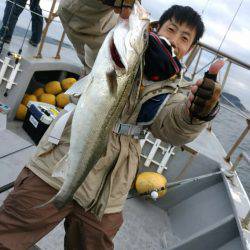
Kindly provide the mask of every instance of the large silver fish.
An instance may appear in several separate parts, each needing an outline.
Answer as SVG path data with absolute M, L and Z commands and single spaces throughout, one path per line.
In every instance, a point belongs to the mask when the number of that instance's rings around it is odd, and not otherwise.
M 71 89 L 66 93 L 77 95 L 82 92 L 73 117 L 69 153 L 69 164 L 66 171 L 66 176 L 63 185 L 57 194 L 50 201 L 58 208 L 62 207 L 73 198 L 74 193 L 83 182 L 89 173 L 106 149 L 107 143 L 108 135 L 115 124 L 117 122 L 131 91 L 133 83 L 140 65 L 147 40 L 147 30 L 149 23 L 149 15 L 137 1 L 128 20 L 120 19 L 115 27 L 107 35 L 99 52 L 91 72 L 88 76 L 82 79 Z

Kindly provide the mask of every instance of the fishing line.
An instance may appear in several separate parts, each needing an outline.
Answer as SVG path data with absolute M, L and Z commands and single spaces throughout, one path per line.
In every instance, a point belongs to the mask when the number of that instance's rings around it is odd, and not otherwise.
M 201 16 L 203 16 L 203 13 L 204 15 L 206 8 L 207 10 L 208 4 L 210 1 L 211 0 L 207 0 L 207 1 L 201 13 Z
M 218 48 L 215 54 L 216 54 L 213 60 L 207 64 L 199 70 L 194 73 L 195 76 L 197 74 L 204 70 L 207 66 L 209 66 L 218 58 L 219 58 L 218 54 L 220 51 L 221 47 L 223 44 L 225 40 L 232 25 L 241 7 L 243 2 L 245 1 L 243 0 L 241 0 L 241 1 L 238 7 L 230 24 L 228 27 L 228 28 Z

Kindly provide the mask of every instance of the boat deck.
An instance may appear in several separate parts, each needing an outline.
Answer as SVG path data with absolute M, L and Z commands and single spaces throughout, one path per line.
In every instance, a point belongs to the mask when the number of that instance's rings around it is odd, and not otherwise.
M 136 198 L 127 200 L 124 210 L 124 223 L 114 240 L 115 244 L 115 249 L 119 250 L 132 249 L 136 250 L 139 249 L 157 250 L 162 249 L 202 249 L 206 250 L 217 249 L 230 249 L 232 250 L 243 249 L 233 211 L 223 180 L 222 176 L 218 175 L 206 179 L 200 182 L 192 183 L 169 190 L 167 195 L 157 201 L 151 201 L 144 198 Z M 217 171 L 219 168 L 218 162 L 203 156 L 202 154 L 197 154 L 190 163 L 189 167 L 186 167 L 186 163 L 190 156 L 188 152 L 177 150 L 174 157 L 169 163 L 168 169 L 166 173 L 169 182 L 179 179 L 183 179 Z M 1 171 L 0 181 L 1 185 L 14 180 L 31 155 L 36 150 L 34 145 L 29 148 L 20 151 L 7 156 L 0 159 Z M 42 249 L 50 249 L 53 244 L 53 249 L 57 250 L 63 249 L 63 241 L 64 233 L 62 221 L 53 231 L 38 242 L 37 246 Z M 8 128 L 29 143 L 33 143 L 27 135 L 22 129 L 21 122 L 14 121 L 8 124 Z M 141 168 L 145 171 L 152 171 L 156 166 L 152 166 L 149 168 Z M 0 194 L 0 202 L 2 202 L 7 193 Z M 192 150 L 196 150 L 194 146 L 188 145 Z M 143 166 L 143 159 L 140 165 Z M 205 240 L 207 242 L 205 247 L 204 245 Z M 185 172 L 182 168 L 186 168 Z M 215 236 L 219 234 L 219 238 Z
M 230 250 L 247 249 L 247 241 L 250 237 L 249 232 L 242 231 L 240 221 L 246 214 L 250 206 L 249 201 L 236 174 L 231 183 L 224 175 L 215 175 L 200 181 L 194 182 L 171 189 L 167 193 L 164 197 L 156 201 L 151 201 L 140 198 L 131 199 L 127 200 L 124 210 L 124 223 L 114 240 L 116 250 L 131 249 L 143 249 L 147 250 L 158 249 L 192 250 L 199 249 L 209 250 L 213 249 Z M 171 157 L 163 174 L 167 176 L 168 182 L 190 178 L 218 171 L 223 167 L 227 167 L 223 158 L 226 154 L 214 134 L 205 130 L 195 141 L 183 147 L 184 151 L 179 148 L 175 148 L 175 155 Z M 23 130 L 21 122 L 13 121 L 7 124 L 8 132 L 3 128 L 0 132 L 1 149 L 0 147 L 0 160 L 1 173 L 0 178 L 0 187 L 14 180 L 20 171 L 34 152 L 36 148 L 31 140 Z M 79 65 L 74 67 L 73 62 L 58 61 L 52 58 L 55 54 L 49 54 L 50 58 L 39 60 L 30 56 L 36 49 L 29 46 L 26 41 L 23 56 L 27 52 L 28 57 L 23 59 L 22 69 L 24 73 L 17 76 L 17 81 L 23 85 L 14 86 L 10 93 L 8 100 L 11 107 L 12 117 L 35 72 L 40 71 L 60 71 L 79 72 Z M 63 249 L 63 240 L 64 234 L 62 221 L 53 231 L 38 242 L 37 246 L 42 249 Z M 150 167 L 144 167 L 145 157 L 140 160 L 140 171 L 156 171 L 158 167 L 155 163 L 162 160 L 166 152 L 164 148 L 157 152 L 151 162 Z M 147 141 L 143 149 L 143 154 L 147 155 L 155 143 Z M 0 194 L 0 203 L 5 198 L 8 192 Z M 44 54 L 50 51 L 54 46 L 48 46 L 44 50 Z M 12 134 L 8 138 L 5 134 L 10 132 L 15 133 L 14 140 Z M 0 87 L 0 94 L 5 90 L 3 83 Z M 68 58 L 72 61 L 76 56 Z M 2 97 L 0 101 L 7 100 Z

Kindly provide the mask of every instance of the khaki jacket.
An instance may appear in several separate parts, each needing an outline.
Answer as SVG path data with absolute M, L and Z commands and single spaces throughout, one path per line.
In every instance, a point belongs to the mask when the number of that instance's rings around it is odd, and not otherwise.
M 141 150 L 139 140 L 130 136 L 118 135 L 110 131 L 106 154 L 100 158 L 74 196 L 74 200 L 85 209 L 94 213 L 97 217 L 101 218 L 104 213 L 111 213 L 120 212 L 123 208 L 128 193 L 137 171 Z M 121 121 L 125 123 L 136 124 L 136 120 L 143 103 L 153 97 L 163 93 L 170 93 L 172 97 L 162 104 L 156 116 L 147 126 L 154 136 L 166 142 L 176 145 L 181 145 L 194 140 L 207 124 L 194 120 L 191 125 L 189 115 L 187 111 L 185 102 L 187 97 L 188 85 L 184 80 L 177 79 L 172 81 L 166 81 L 152 84 L 144 81 L 141 87 L 136 80 L 128 102 L 125 107 L 121 116 Z M 77 50 L 82 56 L 83 60 L 87 66 L 92 67 L 92 62 L 95 57 L 95 49 L 100 47 L 101 41 L 111 27 L 108 23 L 116 20 L 109 7 L 102 5 L 99 1 L 71 0 L 72 1 L 63 0 L 59 8 L 59 14 L 64 24 L 65 29 L 68 35 L 72 40 L 76 48 L 82 48 L 81 44 L 85 44 L 93 49 L 92 57 L 91 61 L 87 56 L 87 52 L 83 53 L 83 50 Z M 59 177 L 51 177 L 54 171 L 62 166 L 67 166 L 67 155 L 69 148 L 69 144 L 72 118 L 72 114 L 68 120 L 58 145 L 56 145 L 48 141 L 48 137 L 56 121 L 48 129 L 38 145 L 36 153 L 31 159 L 28 166 L 34 173 L 54 188 L 59 189 L 63 183 L 63 179 Z M 92 32 L 92 27 L 97 32 Z M 101 7 L 103 11 L 100 13 Z M 86 25 L 86 21 L 90 26 Z

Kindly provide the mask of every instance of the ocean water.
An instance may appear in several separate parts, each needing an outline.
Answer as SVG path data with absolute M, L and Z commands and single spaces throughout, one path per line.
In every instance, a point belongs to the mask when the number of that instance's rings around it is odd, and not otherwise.
M 236 114 L 229 111 L 222 107 L 219 113 L 212 123 L 212 129 L 221 142 L 227 153 L 231 147 L 243 131 L 247 126 L 246 119 Z M 242 183 L 249 197 L 250 197 L 250 165 L 243 159 L 238 166 L 237 172 Z M 242 151 L 246 152 L 250 157 L 250 130 L 244 139 L 238 147 L 232 156 L 230 160 L 234 163 L 236 158 Z

